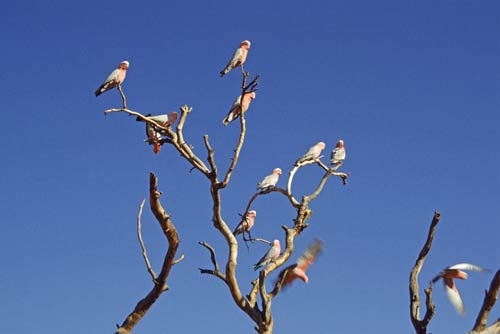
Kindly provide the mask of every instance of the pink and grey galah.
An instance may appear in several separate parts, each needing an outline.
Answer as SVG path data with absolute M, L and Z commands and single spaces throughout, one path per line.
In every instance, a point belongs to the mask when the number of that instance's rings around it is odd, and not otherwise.
M 246 59 L 251 44 L 249 40 L 245 40 L 240 43 L 240 47 L 236 50 L 231 59 L 224 69 L 224 70 L 220 71 L 220 77 L 222 77 L 236 67 L 241 66 L 243 73 L 243 66 L 242 66 Z
M 258 182 L 257 189 L 260 190 L 265 190 L 270 187 L 274 187 L 277 183 L 282 172 L 280 168 L 275 168 L 272 172 L 272 174 L 268 175 L 259 183 Z
M 161 146 L 163 143 L 162 134 L 164 134 L 163 130 L 151 124 L 146 122 L 146 133 L 148 138 L 146 142 L 153 146 L 153 151 L 156 155 L 161 151 Z M 169 127 L 174 124 L 178 117 L 178 112 L 172 112 L 169 114 L 165 114 L 153 116 L 149 115 L 146 115 L 146 118 L 153 120 L 161 126 L 165 127 Z M 136 120 L 144 122 L 143 118 L 137 117 Z
M 320 239 L 315 239 L 313 243 L 308 247 L 295 264 L 285 269 L 280 273 L 280 277 L 284 275 L 284 279 L 283 286 L 287 286 L 291 284 L 294 280 L 298 278 L 302 280 L 303 282 L 308 283 L 309 279 L 307 275 L 306 276 L 306 271 L 311 264 L 316 260 L 321 253 L 323 249 L 323 243 Z
M 126 76 L 126 72 L 129 67 L 129 61 L 122 61 L 115 70 L 111 72 L 104 82 L 102 84 L 95 92 L 96 97 L 105 92 L 117 86 L 122 84 Z
M 227 116 L 224 118 L 223 123 L 226 127 L 231 122 L 240 116 L 242 112 L 242 108 L 243 108 L 243 112 L 247 111 L 252 100 L 256 97 L 256 93 L 254 92 L 248 92 L 250 93 L 245 93 L 243 97 L 243 101 L 241 104 L 241 95 L 236 98 Z
M 272 244 L 272 246 L 268 251 L 254 266 L 254 270 L 267 266 L 269 263 L 275 260 L 279 257 L 281 250 L 280 241 L 278 240 L 274 240 Z
M 249 232 L 252 227 L 253 227 L 255 220 L 256 215 L 256 211 L 255 210 L 251 210 L 246 213 L 246 214 L 244 218 L 238 225 L 233 232 L 233 235 L 236 236 L 245 232 Z
M 342 139 L 337 142 L 335 149 L 332 150 L 330 158 L 330 165 L 336 165 L 344 161 L 346 156 L 346 153 L 343 140 Z
M 323 142 L 319 142 L 313 146 L 299 159 L 295 162 L 295 165 L 311 160 L 314 160 L 318 158 L 325 147 L 325 143 Z
M 486 272 L 490 270 L 488 270 L 472 264 L 465 263 L 461 263 L 446 268 L 435 277 L 432 281 L 434 283 L 442 278 L 443 280 L 445 290 L 448 297 L 450 301 L 455 308 L 458 313 L 462 315 L 465 313 L 465 308 L 462 300 L 454 282 L 453 279 L 461 279 L 465 280 L 469 276 L 462 270 L 467 270 L 481 272 Z

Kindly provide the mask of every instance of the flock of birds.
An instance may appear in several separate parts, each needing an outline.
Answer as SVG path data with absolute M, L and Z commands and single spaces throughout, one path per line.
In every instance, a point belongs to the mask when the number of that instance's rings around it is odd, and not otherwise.
M 433 283 L 443 278 L 445 292 L 458 313 L 463 315 L 465 311 L 464 305 L 453 279 L 467 279 L 467 273 L 462 270 L 484 272 L 488 270 L 472 264 L 460 263 L 446 268 L 433 279 Z M 284 285 L 291 284 L 297 277 L 307 283 L 308 278 L 305 272 L 309 265 L 313 263 L 321 252 L 323 245 L 321 241 L 315 240 L 293 265 L 286 268 L 280 273 L 280 277 L 284 277 Z M 126 72 L 130 65 L 128 61 L 122 61 L 109 75 L 95 92 L 96 97 L 103 93 L 121 85 L 126 77 Z M 255 92 L 249 92 L 236 98 L 222 124 L 227 126 L 249 108 L 251 102 L 256 96 Z M 247 39 L 240 43 L 240 47 L 236 50 L 227 65 L 220 73 L 220 78 L 239 66 L 244 74 L 243 64 L 246 60 L 251 44 Z M 153 146 L 154 154 L 160 153 L 161 145 L 168 141 L 163 130 L 146 122 L 147 143 Z M 254 266 L 254 270 L 264 268 L 279 257 L 281 250 L 280 240 L 274 240 L 270 248 Z M 250 236 L 250 231 L 254 224 L 257 212 L 251 209 L 233 232 L 235 236 L 247 232 Z M 313 146 L 299 159 L 295 162 L 295 166 L 310 160 L 318 159 L 325 148 L 325 142 L 319 142 Z M 339 140 L 330 156 L 330 165 L 336 166 L 342 163 L 346 156 L 343 140 Z M 270 175 L 266 176 L 258 185 L 258 190 L 265 190 L 276 185 L 282 172 L 280 168 L 275 168 Z M 173 125 L 178 117 L 177 111 L 172 113 L 153 116 L 145 115 L 149 119 L 153 120 L 163 127 L 169 127 Z M 136 121 L 144 121 L 138 117 Z

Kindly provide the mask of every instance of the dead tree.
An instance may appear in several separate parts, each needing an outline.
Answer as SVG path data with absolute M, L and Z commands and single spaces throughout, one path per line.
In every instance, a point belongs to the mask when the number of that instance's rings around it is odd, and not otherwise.
M 273 262 L 260 272 L 258 277 L 253 282 L 249 293 L 244 296 L 236 277 L 238 250 L 238 242 L 223 217 L 222 212 L 221 191 L 228 186 L 233 172 L 237 165 L 241 150 L 245 141 L 246 127 L 245 113 L 243 109 L 239 118 L 240 132 L 229 167 L 224 172 L 220 171 L 215 159 L 215 150 L 210 144 L 208 134 L 203 136 L 204 144 L 207 151 L 207 164 L 194 152 L 192 146 L 185 142 L 183 130 L 192 108 L 185 105 L 180 108 L 180 118 L 174 130 L 171 126 L 165 127 L 140 113 L 127 108 L 125 102 L 125 94 L 120 90 L 124 107 L 105 110 L 105 114 L 113 112 L 124 112 L 135 116 L 153 126 L 167 138 L 162 143 L 171 144 L 192 167 L 192 170 L 198 170 L 208 179 L 213 206 L 212 221 L 215 228 L 225 238 L 228 248 L 228 256 L 223 268 L 219 267 L 214 248 L 206 242 L 199 243 L 210 251 L 213 269 L 200 269 L 201 273 L 213 275 L 223 281 L 227 286 L 236 305 L 255 322 L 255 330 L 259 333 L 271 334 L 273 330 L 273 322 L 271 305 L 272 299 L 279 294 L 283 281 L 278 279 L 271 292 L 267 291 L 266 280 L 270 274 L 283 265 L 290 257 L 294 249 L 294 240 L 308 226 L 307 222 L 313 212 L 308 206 L 321 192 L 327 180 L 332 176 L 340 177 L 345 185 L 349 174 L 336 172 L 341 163 L 330 169 L 318 158 L 295 164 L 289 175 L 286 189 L 272 187 L 255 193 L 246 206 L 245 214 L 249 209 L 252 203 L 257 197 L 274 192 L 281 193 L 296 211 L 292 226 L 282 226 L 285 234 L 286 246 L 282 254 Z M 302 196 L 300 200 L 295 197 L 291 189 L 294 176 L 300 167 L 313 164 L 325 171 L 317 186 L 311 194 Z M 248 72 L 243 72 L 241 96 L 255 91 L 258 84 L 258 75 L 247 85 Z M 163 291 L 164 282 L 159 285 L 155 282 L 155 291 Z M 128 327 L 119 333 L 127 333 L 133 327 Z M 135 309 L 142 305 L 142 300 Z M 148 309 L 141 307 L 144 312 Z M 260 305 L 257 303 L 260 296 Z M 145 299 L 150 300 L 149 295 Z
M 432 301 L 432 294 L 433 288 L 432 281 L 429 282 L 429 287 L 424 290 L 426 297 L 426 311 L 423 319 L 420 319 L 420 314 L 421 304 L 419 294 L 419 290 L 418 277 L 427 255 L 432 245 L 437 225 L 440 219 L 440 212 L 435 212 L 428 234 L 427 239 L 423 247 L 411 272 L 409 285 L 410 295 L 410 315 L 413 326 L 417 334 L 427 334 L 427 326 L 435 314 L 435 307 Z M 486 291 L 482 306 L 479 312 L 474 326 L 471 333 L 484 334 L 500 334 L 500 319 L 497 319 L 491 326 L 486 327 L 490 311 L 496 303 L 500 286 L 500 270 L 498 270 L 490 285 L 490 289 Z

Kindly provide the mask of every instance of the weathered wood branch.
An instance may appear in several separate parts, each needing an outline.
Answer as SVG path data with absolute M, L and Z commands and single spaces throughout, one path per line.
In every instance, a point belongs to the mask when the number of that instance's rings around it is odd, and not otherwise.
M 159 200 L 161 194 L 157 189 L 157 177 L 152 173 L 150 173 L 150 208 L 153 214 L 159 223 L 162 230 L 168 242 L 168 249 L 162 265 L 161 270 L 151 291 L 144 298 L 139 301 L 134 309 L 126 318 L 116 331 L 116 333 L 125 334 L 129 334 L 131 331 L 144 316 L 160 296 L 164 292 L 168 289 L 166 283 L 172 267 L 175 263 L 175 257 L 179 244 L 179 238 L 175 227 L 171 220 L 170 215 L 166 213 Z
M 427 326 L 435 312 L 435 308 L 432 302 L 432 281 L 430 284 L 429 288 L 425 290 L 426 296 L 426 312 L 423 320 L 420 319 L 420 306 L 419 290 L 418 277 L 427 255 L 431 248 L 437 225 L 440 219 L 440 212 L 435 212 L 430 226 L 426 242 L 421 250 L 410 275 L 409 285 L 410 297 L 410 312 L 411 320 L 417 334 L 427 334 Z
M 136 111 L 125 108 L 112 108 L 104 111 L 105 115 L 115 112 L 123 112 L 138 117 L 145 122 L 161 130 L 169 137 L 169 141 L 186 160 L 195 168 L 204 174 L 208 178 L 210 178 L 210 172 L 206 165 L 196 155 L 188 144 L 185 143 L 182 132 L 184 123 L 188 114 L 191 112 L 192 108 L 188 107 L 185 105 L 180 108 L 181 114 L 176 132 L 173 131 L 171 127 L 166 127 Z
M 485 334 L 489 334 L 500 333 L 500 319 L 490 326 L 491 327 L 486 328 L 490 311 L 491 311 L 497 300 L 500 286 L 500 268 L 496 273 L 490 284 L 490 288 L 486 291 L 482 306 L 479 312 L 474 326 L 472 332 L 476 333 Z
M 219 266 L 216 257 L 215 251 L 212 246 L 205 242 L 199 242 L 200 245 L 204 247 L 210 252 L 210 256 L 212 264 L 213 264 L 214 268 L 213 270 L 208 269 L 198 268 L 199 269 L 201 274 L 209 274 L 217 277 L 224 281 L 226 284 L 227 282 L 224 274 L 220 272 Z

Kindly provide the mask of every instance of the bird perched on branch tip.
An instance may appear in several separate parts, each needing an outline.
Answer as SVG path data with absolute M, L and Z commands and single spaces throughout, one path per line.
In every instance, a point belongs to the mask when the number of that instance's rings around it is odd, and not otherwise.
M 124 81 L 126 76 L 126 72 L 129 67 L 129 61 L 122 61 L 115 70 L 111 72 L 104 82 L 102 84 L 95 92 L 96 97 L 105 92 L 117 86 L 122 84 Z

